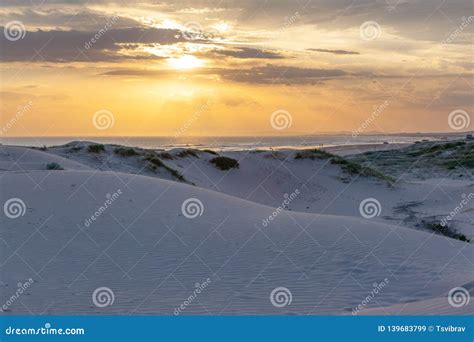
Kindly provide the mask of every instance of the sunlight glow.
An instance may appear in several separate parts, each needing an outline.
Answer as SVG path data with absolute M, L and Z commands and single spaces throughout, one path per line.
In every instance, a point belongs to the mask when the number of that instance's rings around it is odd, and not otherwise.
M 185 55 L 180 57 L 168 59 L 168 62 L 171 67 L 175 69 L 191 69 L 201 67 L 204 63 L 204 61 L 199 59 L 194 56 L 190 55 Z

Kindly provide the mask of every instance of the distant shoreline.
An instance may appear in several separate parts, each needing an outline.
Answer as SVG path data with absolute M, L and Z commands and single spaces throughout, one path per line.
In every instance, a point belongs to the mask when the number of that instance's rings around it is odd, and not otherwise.
M 87 141 L 104 144 L 112 144 L 150 149 L 170 150 L 176 148 L 185 148 L 208 149 L 219 151 L 277 150 L 296 150 L 317 148 L 334 149 L 339 151 L 341 147 L 353 149 L 357 146 L 364 149 L 371 148 L 384 144 L 384 149 L 391 148 L 395 145 L 406 145 L 425 140 L 432 141 L 440 141 L 464 138 L 465 134 L 456 133 L 441 135 L 433 134 L 421 135 L 417 134 L 413 135 L 402 134 L 398 135 L 360 135 L 355 137 L 346 134 L 338 135 L 322 135 L 291 137 L 284 136 L 280 137 L 269 136 L 241 137 L 123 137 L 33 137 L 3 137 L 0 141 L 3 145 L 33 147 L 48 147 L 65 145 L 74 141 Z
M 412 145 L 412 142 L 398 143 L 387 143 L 379 142 L 381 143 L 359 144 L 322 144 L 310 146 L 281 146 L 273 147 L 269 146 L 265 147 L 247 148 L 228 148 L 224 149 L 216 148 L 209 148 L 205 146 L 176 146 L 165 148 L 160 148 L 142 147 L 146 149 L 169 151 L 182 148 L 187 149 L 194 149 L 201 150 L 210 149 L 221 152 L 234 152 L 257 151 L 297 151 L 317 149 L 322 149 L 335 154 L 343 156 L 348 155 L 368 152 L 383 151 L 398 149 Z M 78 141 L 71 141 L 65 144 L 48 146 L 46 148 L 55 147 L 59 147 L 71 144 L 75 142 L 88 142 L 94 144 L 101 143 L 96 141 L 85 141 L 82 140 Z M 36 148 L 40 148 L 43 146 L 30 146 L 7 144 L 0 144 L 0 146 Z M 127 146 L 125 145 L 115 144 L 118 146 Z

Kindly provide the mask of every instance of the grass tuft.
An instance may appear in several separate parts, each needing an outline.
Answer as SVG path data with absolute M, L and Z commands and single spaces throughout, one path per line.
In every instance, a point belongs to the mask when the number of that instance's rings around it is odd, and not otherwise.
M 46 165 L 46 169 L 49 170 L 64 170 L 64 168 L 59 164 L 55 162 L 51 162 Z
M 100 153 L 105 151 L 105 146 L 102 144 L 92 144 L 88 146 L 88 152 L 91 153 Z
M 395 179 L 371 168 L 355 162 L 350 161 L 347 159 L 328 152 L 323 150 L 317 149 L 311 150 L 306 150 L 296 153 L 295 159 L 312 159 L 310 160 L 318 159 L 329 160 L 331 164 L 339 165 L 343 171 L 351 175 L 358 175 L 378 178 L 383 180 L 387 182 L 391 185 L 395 184 Z
M 471 243 L 471 239 L 467 238 L 464 234 L 460 234 L 446 225 L 443 225 L 439 223 L 434 223 L 422 222 L 424 223 L 424 227 L 440 235 L 441 235 L 458 240 L 465 242 Z
M 140 154 L 135 150 L 136 149 L 125 147 L 119 147 L 114 149 L 114 153 L 120 156 L 125 157 L 136 156 Z
M 185 182 L 186 180 L 184 176 L 176 170 L 163 163 L 163 161 L 153 154 L 150 154 L 145 157 L 145 160 L 149 162 L 150 169 L 151 168 L 154 172 L 159 167 L 161 167 L 165 169 L 172 174 L 172 176 L 182 182 Z
M 197 155 L 196 151 L 189 149 L 185 150 L 184 150 L 178 153 L 177 156 L 183 158 L 192 156 L 191 157 L 199 158 L 198 153 Z
M 209 161 L 221 170 L 228 170 L 234 168 L 239 168 L 239 164 L 238 161 L 232 158 L 222 156 L 216 157 Z

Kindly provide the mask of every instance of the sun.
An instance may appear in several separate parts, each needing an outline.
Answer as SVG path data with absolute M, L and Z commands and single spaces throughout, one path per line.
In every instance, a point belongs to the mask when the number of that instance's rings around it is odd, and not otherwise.
M 186 55 L 180 57 L 168 59 L 168 62 L 171 67 L 175 69 L 191 69 L 201 67 L 204 63 L 204 61 L 199 59 L 194 56 L 190 55 Z

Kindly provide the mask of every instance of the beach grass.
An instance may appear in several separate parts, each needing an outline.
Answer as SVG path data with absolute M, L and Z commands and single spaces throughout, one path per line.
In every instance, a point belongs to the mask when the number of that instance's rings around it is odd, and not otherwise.
M 232 158 L 227 157 L 223 156 L 218 156 L 220 157 L 216 157 L 209 161 L 221 170 L 229 170 L 233 168 L 239 168 L 239 164 L 238 161 Z

